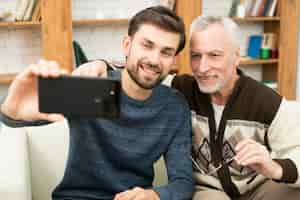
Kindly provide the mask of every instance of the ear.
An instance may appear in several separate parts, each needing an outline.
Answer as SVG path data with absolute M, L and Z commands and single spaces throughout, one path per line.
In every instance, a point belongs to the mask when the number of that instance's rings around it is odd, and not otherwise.
M 237 48 L 235 51 L 235 63 L 234 63 L 236 67 L 240 65 L 240 48 Z
M 131 37 L 127 35 L 123 38 L 122 46 L 123 50 L 123 53 L 126 58 L 129 54 L 130 49 L 131 45 Z

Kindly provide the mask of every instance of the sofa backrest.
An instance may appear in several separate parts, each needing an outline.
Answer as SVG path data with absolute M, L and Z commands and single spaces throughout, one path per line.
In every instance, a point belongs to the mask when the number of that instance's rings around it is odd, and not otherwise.
M 27 149 L 27 138 L 25 130 L 21 128 L 15 128 L 13 129 L 3 125 L 1 124 L 0 139 L 0 199 L 7 200 L 31 200 L 31 189 L 30 170 L 29 155 Z
M 28 149 L 30 157 L 31 175 L 31 182 L 32 194 L 33 200 L 50 200 L 51 194 L 54 188 L 58 185 L 62 178 L 64 173 L 67 156 L 68 152 L 69 132 L 68 126 L 65 120 L 64 122 L 53 123 L 49 125 L 37 127 L 30 127 L 26 128 L 28 139 Z
M 68 151 L 69 139 L 69 130 L 67 122 L 63 121 L 64 122 L 54 123 L 46 126 L 34 127 L 30 127 L 26 128 L 28 139 L 28 149 L 30 157 L 31 175 L 31 184 L 33 200 L 50 200 L 51 194 L 53 190 L 60 182 L 63 176 L 65 168 Z M 156 174 L 154 182 L 155 185 L 163 185 L 167 183 L 167 178 L 166 171 L 163 159 L 160 159 L 155 165 L 155 174 Z

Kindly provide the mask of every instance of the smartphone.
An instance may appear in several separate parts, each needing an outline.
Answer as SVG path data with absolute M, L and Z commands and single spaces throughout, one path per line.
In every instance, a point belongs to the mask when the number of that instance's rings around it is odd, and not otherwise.
M 120 114 L 120 97 L 121 85 L 120 80 L 111 78 L 90 77 L 72 76 L 61 76 L 57 78 L 48 78 L 38 77 L 38 95 L 39 111 L 45 113 L 59 113 L 68 118 L 72 117 L 75 118 L 106 118 L 111 119 L 118 118 Z

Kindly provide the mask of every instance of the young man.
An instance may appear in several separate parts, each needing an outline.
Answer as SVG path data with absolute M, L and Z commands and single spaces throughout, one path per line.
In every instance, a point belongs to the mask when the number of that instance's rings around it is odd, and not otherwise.
M 300 186 L 299 174 L 300 170 L 300 107 L 299 103 L 288 101 L 269 88 L 245 75 L 238 69 L 239 61 L 238 25 L 229 18 L 215 17 L 200 17 L 194 20 L 191 28 L 190 49 L 191 65 L 193 76 L 188 75 L 176 76 L 172 81 L 172 86 L 182 92 L 188 101 L 192 113 L 193 135 L 193 150 L 192 155 L 194 163 L 194 174 L 197 182 L 194 196 L 194 200 L 217 199 L 279 199 L 298 199 L 300 195 L 300 189 L 293 188 Z M 91 75 L 88 69 L 92 68 L 94 73 L 103 74 L 105 67 L 105 63 L 95 62 L 83 66 L 75 73 Z
M 120 99 L 121 112 L 120 118 L 115 120 L 93 119 L 68 119 L 70 130 L 70 150 L 65 173 L 62 181 L 53 192 L 53 199 L 58 200 L 106 199 L 125 200 L 187 199 L 191 198 L 193 190 L 192 165 L 190 160 L 191 140 L 191 123 L 189 109 L 183 98 L 176 91 L 159 84 L 170 71 L 171 66 L 174 62 L 175 55 L 183 49 L 185 41 L 184 28 L 182 20 L 168 9 L 159 6 L 146 9 L 136 14 L 130 21 L 128 33 L 123 42 L 123 48 L 126 59 L 126 66 L 121 75 L 122 91 Z M 61 73 L 58 67 L 54 62 L 43 61 L 29 67 L 17 77 L 10 87 L 8 95 L 1 107 L 3 122 L 10 126 L 37 125 L 48 123 L 40 120 L 55 121 L 62 119 L 61 115 L 40 113 L 38 109 L 36 81 L 38 76 L 49 77 L 58 77 Z M 169 182 L 166 186 L 152 187 L 153 175 L 153 164 L 163 155 L 166 161 Z

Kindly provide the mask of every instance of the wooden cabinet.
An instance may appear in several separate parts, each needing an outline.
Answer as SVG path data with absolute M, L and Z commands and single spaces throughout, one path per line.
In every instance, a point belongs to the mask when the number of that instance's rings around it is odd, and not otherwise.
M 241 23 L 247 22 L 256 23 L 262 23 L 264 26 L 264 32 L 269 32 L 276 33 L 279 39 L 278 43 L 279 55 L 278 59 L 258 60 L 250 60 L 242 61 L 242 64 L 251 66 L 254 65 L 261 64 L 262 68 L 263 80 L 272 80 L 278 82 L 278 89 L 279 93 L 289 99 L 296 99 L 296 83 L 298 48 L 298 25 L 300 0 L 279 0 L 279 15 L 274 17 L 257 17 L 237 18 L 233 18 L 236 22 Z M 187 30 L 189 32 L 189 26 L 193 18 L 201 14 L 201 10 L 202 0 L 191 0 L 187 1 L 183 0 L 177 0 L 177 13 L 182 16 L 186 24 Z M 189 65 L 188 46 L 185 49 L 178 59 L 179 73 L 190 73 Z

